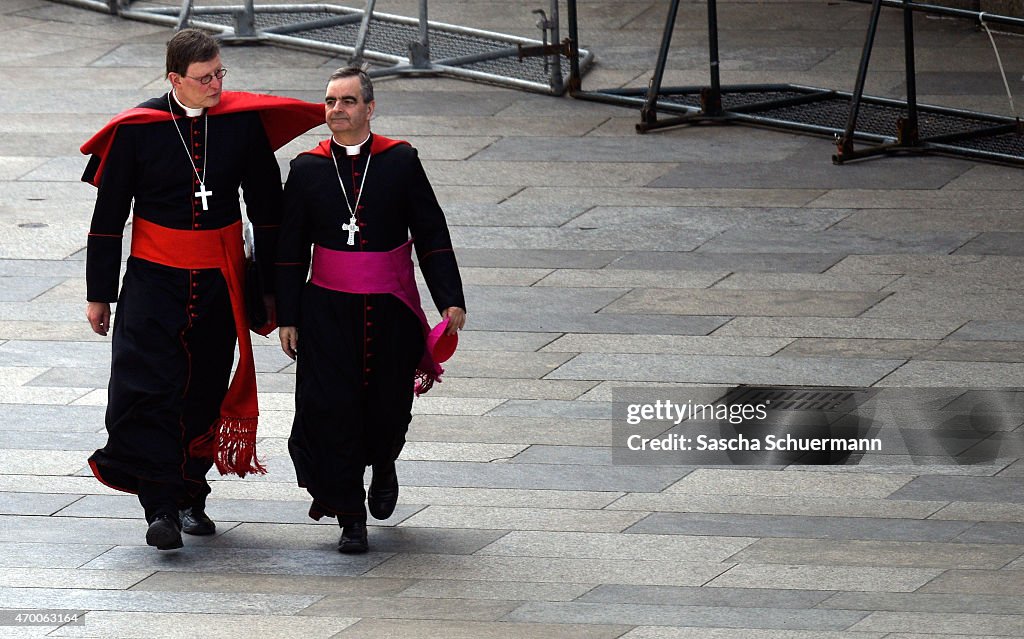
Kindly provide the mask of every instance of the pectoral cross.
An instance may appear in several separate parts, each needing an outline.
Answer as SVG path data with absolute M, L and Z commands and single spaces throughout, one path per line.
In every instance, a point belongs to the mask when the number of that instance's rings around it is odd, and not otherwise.
M 200 182 L 201 189 L 193 194 L 196 197 L 200 197 L 202 200 L 202 207 L 203 211 L 208 211 L 208 202 L 207 197 L 213 195 L 212 191 L 207 190 L 204 183 Z
M 359 232 L 357 219 L 353 213 L 348 223 L 344 223 L 342 226 L 343 230 L 348 231 L 347 245 L 354 245 L 355 233 Z

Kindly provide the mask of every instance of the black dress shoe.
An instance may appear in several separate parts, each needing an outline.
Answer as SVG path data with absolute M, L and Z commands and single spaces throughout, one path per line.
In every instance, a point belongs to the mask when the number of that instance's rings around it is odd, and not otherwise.
M 342 533 L 338 543 L 338 551 L 347 554 L 360 554 L 368 551 L 368 547 L 367 530 L 365 522 L 354 522 L 343 526 Z
M 375 519 L 384 520 L 392 515 L 396 507 L 399 493 L 399 485 L 394 462 L 384 466 L 373 466 L 373 473 L 368 493 L 368 511 Z
M 170 515 L 158 515 L 150 524 L 146 536 L 147 545 L 154 546 L 159 550 L 167 550 L 181 548 L 183 545 L 181 534 L 181 528 L 177 521 Z
M 191 507 L 180 511 L 183 532 L 192 535 L 213 535 L 216 531 L 215 523 L 207 516 L 203 509 L 196 507 Z

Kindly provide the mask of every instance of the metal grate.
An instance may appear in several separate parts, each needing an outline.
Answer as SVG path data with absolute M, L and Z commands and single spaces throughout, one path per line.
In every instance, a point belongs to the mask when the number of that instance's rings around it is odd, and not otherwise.
M 850 94 L 829 91 L 795 88 L 791 91 L 737 91 L 723 88 L 721 95 L 723 109 L 728 117 L 752 123 L 826 134 L 843 135 L 850 112 Z M 1012 119 L 986 114 L 978 114 L 922 105 L 918 107 L 919 136 L 924 147 L 954 154 L 964 154 L 979 158 L 1018 163 L 1024 162 L 1024 136 L 1013 133 L 985 133 L 990 128 L 1014 124 Z M 860 104 L 854 138 L 876 142 L 891 142 L 897 139 L 897 121 L 907 115 L 907 104 L 893 100 L 866 97 Z M 659 94 L 657 105 L 659 111 L 695 114 L 700 110 L 701 102 L 698 88 Z M 817 93 L 805 102 L 772 107 L 770 103 L 778 100 L 802 98 Z M 968 136 L 955 141 L 929 140 L 952 135 Z M 643 98 L 633 98 L 634 103 L 643 104 Z

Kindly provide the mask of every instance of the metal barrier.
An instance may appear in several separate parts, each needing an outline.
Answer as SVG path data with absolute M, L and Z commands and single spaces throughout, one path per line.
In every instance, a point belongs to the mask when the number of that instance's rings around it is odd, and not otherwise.
M 126 18 L 182 28 L 192 26 L 215 32 L 224 42 L 265 42 L 303 49 L 348 55 L 353 63 L 360 64 L 364 59 L 392 66 L 368 70 L 371 76 L 404 75 L 445 75 L 557 95 L 564 93 L 568 78 L 568 65 L 562 60 L 571 54 L 579 57 L 573 67 L 585 71 L 593 61 L 593 54 L 567 42 L 559 42 L 558 17 L 558 0 L 551 0 L 549 14 L 537 9 L 542 39 L 538 40 L 430 21 L 427 17 L 427 0 L 419 0 L 419 18 L 412 18 L 373 11 L 376 0 L 368 0 L 365 10 L 329 4 L 289 4 L 255 5 L 254 0 L 244 0 L 244 5 L 220 6 L 193 6 L 193 0 L 182 0 L 181 8 L 132 5 L 132 0 L 53 0 L 58 2 L 111 13 Z
M 912 11 L 927 11 L 985 20 L 996 23 L 1024 26 L 1023 19 L 925 5 L 907 0 L 858 0 L 872 3 L 872 11 L 854 93 L 789 84 L 721 85 L 719 74 L 717 0 L 707 0 L 708 25 L 709 85 L 697 87 L 664 87 L 662 82 L 680 1 L 671 0 L 653 76 L 648 89 L 601 89 L 589 92 L 582 89 L 582 74 L 570 65 L 569 91 L 573 97 L 619 105 L 640 107 L 640 122 L 635 126 L 639 134 L 665 127 L 706 122 L 745 123 L 836 137 L 838 149 L 832 159 L 835 164 L 883 154 L 935 152 L 1001 163 L 1024 165 L 1024 127 L 1018 118 L 920 104 L 916 103 Z M 863 95 L 863 89 L 881 5 L 904 9 L 904 36 L 908 97 L 905 101 Z M 578 42 L 578 22 L 576 0 L 568 0 L 569 42 Z M 874 144 L 862 149 L 854 148 L 854 140 Z M 660 113 L 672 114 L 661 118 Z

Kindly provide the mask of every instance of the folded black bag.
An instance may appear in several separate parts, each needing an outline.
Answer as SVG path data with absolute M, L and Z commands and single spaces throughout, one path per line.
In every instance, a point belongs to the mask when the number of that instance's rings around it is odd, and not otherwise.
M 265 326 L 269 320 L 264 300 L 264 283 L 259 265 L 255 258 L 255 245 L 252 227 L 250 224 L 246 224 L 243 231 L 243 237 L 246 249 L 245 274 L 245 285 L 244 290 L 246 315 L 250 328 L 259 328 Z

